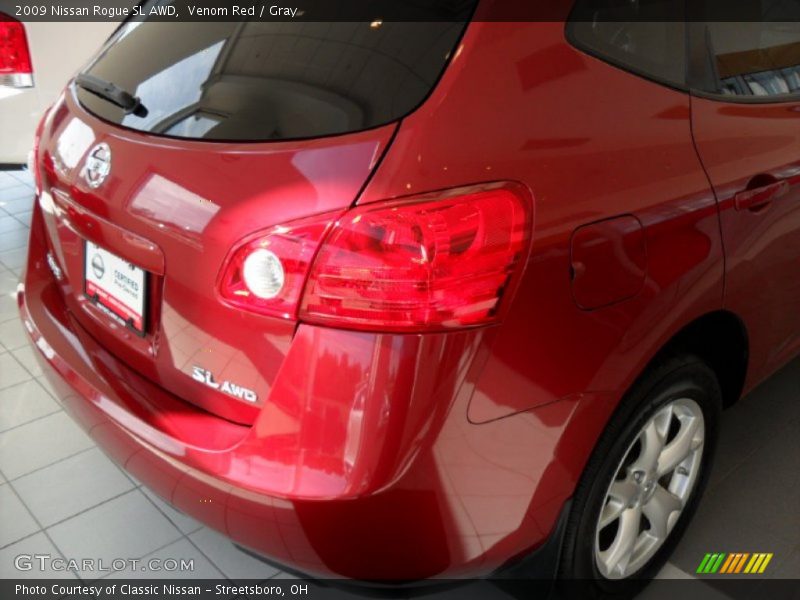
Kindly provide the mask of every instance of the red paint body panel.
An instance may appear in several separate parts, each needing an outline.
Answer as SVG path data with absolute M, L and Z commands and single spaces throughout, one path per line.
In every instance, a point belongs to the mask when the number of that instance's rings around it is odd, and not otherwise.
M 563 23 L 473 22 L 436 89 L 421 107 L 397 124 L 359 133 L 309 141 L 232 144 L 167 140 L 116 128 L 86 113 L 68 92 L 48 115 L 38 157 L 43 169 L 24 284 L 19 295 L 21 313 L 48 377 L 69 395 L 64 405 L 112 457 L 167 501 L 239 543 L 310 574 L 396 579 L 486 574 L 545 542 L 573 491 L 594 445 L 623 394 L 662 347 L 687 324 L 722 307 L 741 313 L 762 356 L 774 343 L 795 349 L 799 323 L 785 342 L 744 291 L 756 275 L 752 236 L 759 234 L 765 258 L 778 260 L 769 278 L 787 274 L 797 256 L 795 185 L 769 216 L 731 211 L 732 195 L 748 183 L 735 177 L 737 144 L 726 145 L 725 105 L 703 104 L 688 95 L 632 75 L 572 48 L 565 39 Z M 409 334 L 356 331 L 256 315 L 222 303 L 215 288 L 224 259 L 240 239 L 274 225 L 348 206 L 488 182 L 515 182 L 534 199 L 531 255 L 502 323 L 450 332 Z M 153 317 L 142 339 L 91 311 L 80 298 L 81 239 L 90 239 L 151 272 Z M 786 177 L 798 137 L 777 132 L 752 138 L 765 172 Z M 115 152 L 112 175 L 99 191 L 87 188 L 80 173 L 86 151 L 101 140 Z M 192 364 L 256 390 L 256 405 L 236 400 L 191 379 Z M 613 286 L 576 292 L 571 277 L 577 239 L 591 272 L 613 276 Z M 721 202 L 719 206 L 692 139 L 692 110 L 715 117 L 697 130 L 700 150 Z M 621 243 L 625 251 L 592 253 L 584 225 L 604 222 L 587 233 Z M 767 301 L 797 307 L 800 287 L 791 284 Z M 750 384 L 780 360 L 776 355 L 750 369 Z M 59 283 L 46 264 L 51 250 L 67 276 Z M 720 213 L 730 262 L 727 296 Z M 747 121 L 755 129 L 772 115 L 764 108 Z
M 800 282 L 800 149 L 800 102 L 751 105 L 692 97 L 694 131 L 698 149 L 719 201 L 727 264 L 725 307 L 743 318 L 749 332 L 751 367 L 746 387 L 750 388 L 794 356 L 800 348 Z M 734 196 L 746 190 L 771 185 L 778 182 L 785 186 L 765 204 L 758 204 L 749 209 L 737 210 Z
M 609 219 L 580 227 L 573 234 L 570 247 L 573 297 L 577 305 L 584 310 L 602 308 L 635 297 L 643 287 L 647 271 L 647 254 L 644 230 L 640 222 L 634 217 L 629 215 Z
M 243 312 L 219 302 L 215 290 L 220 267 L 231 248 L 244 237 L 274 225 L 349 206 L 385 149 L 394 125 L 340 138 L 272 144 L 219 144 L 182 140 L 153 139 L 143 134 L 112 127 L 80 108 L 69 90 L 51 111 L 42 144 L 41 160 L 44 168 L 41 197 L 52 246 L 67 276 L 63 290 L 68 306 L 95 338 L 134 369 L 178 395 L 214 413 L 245 424 L 254 421 L 260 407 L 218 393 L 190 379 L 194 364 L 214 373 L 220 381 L 228 379 L 255 391 L 261 400 L 267 396 L 292 339 L 294 323 Z M 150 284 L 153 310 L 146 338 L 141 340 L 91 305 L 71 282 L 81 280 L 84 257 L 81 237 L 103 245 L 106 249 L 155 274 Z M 108 181 L 98 190 L 91 189 L 81 175 L 83 154 L 100 141 L 114 147 L 114 167 Z M 160 277 L 166 267 L 169 277 Z
M 448 188 L 460 181 L 515 180 L 528 184 L 534 198 L 536 214 L 531 259 L 514 303 L 498 335 L 468 414 L 473 422 L 484 422 L 586 391 L 617 392 L 626 389 L 656 352 L 682 325 L 722 306 L 723 262 L 716 203 L 691 141 L 689 96 L 636 78 L 566 45 L 562 23 L 473 23 L 466 33 L 461 50 L 430 100 L 404 122 L 388 154 L 359 201 L 367 202 L 429 188 Z M 624 303 L 596 311 L 582 311 L 573 301 L 570 277 L 570 239 L 576 227 L 620 214 L 635 214 L 644 227 L 648 254 L 648 276 L 640 293 Z M 537 81 L 537 52 L 557 50 L 566 65 L 560 76 Z M 485 81 L 494 81 L 493 93 L 487 93 Z
M 267 404 L 253 426 L 237 425 L 196 408 L 155 387 L 100 347 L 69 313 L 45 263 L 45 232 L 38 211 L 34 220 L 29 265 L 20 298 L 21 312 L 49 378 L 65 394 L 64 406 L 117 462 L 176 507 L 257 551 L 311 573 L 367 578 L 410 578 L 490 572 L 548 534 L 580 470 L 580 463 L 613 406 L 612 395 L 592 394 L 570 397 L 537 412 L 482 427 L 471 426 L 464 418 L 475 375 L 468 357 L 484 351 L 485 339 L 493 332 L 480 329 L 458 334 L 390 336 L 301 326 Z M 574 436 L 576 443 L 565 446 L 558 442 L 565 435 Z M 441 363 L 438 371 L 426 368 L 434 358 Z M 309 378 L 309 361 L 320 371 Z

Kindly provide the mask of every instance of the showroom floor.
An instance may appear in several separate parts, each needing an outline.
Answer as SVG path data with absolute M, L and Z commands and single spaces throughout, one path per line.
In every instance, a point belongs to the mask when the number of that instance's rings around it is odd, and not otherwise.
M 167 506 L 112 464 L 62 410 L 57 396 L 42 376 L 17 316 L 14 293 L 24 260 L 32 198 L 31 178 L 23 171 L 0 172 L 0 578 L 40 576 L 39 572 L 16 572 L 11 559 L 21 553 L 47 553 L 69 557 L 127 558 L 134 557 L 194 558 L 195 578 L 262 579 L 284 575 L 238 550 L 223 537 Z M 661 578 L 688 578 L 707 552 L 772 552 L 775 556 L 763 577 L 797 578 L 800 573 L 800 409 L 800 360 L 783 369 L 724 415 L 721 444 L 711 483 L 696 517 Z M 134 572 L 115 575 L 140 577 L 147 574 Z M 104 575 L 89 573 L 85 579 Z

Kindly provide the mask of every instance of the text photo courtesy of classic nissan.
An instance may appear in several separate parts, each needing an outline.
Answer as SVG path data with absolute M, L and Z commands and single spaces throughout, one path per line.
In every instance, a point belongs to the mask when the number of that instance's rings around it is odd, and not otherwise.
M 167 502 L 264 558 L 308 575 L 391 581 L 491 575 L 530 556 L 552 556 L 542 572 L 565 579 L 588 579 L 595 593 L 633 593 L 663 565 L 692 517 L 708 478 L 722 410 L 797 354 L 800 344 L 800 135 L 800 33 L 795 2 L 773 2 L 782 19 L 769 21 L 756 1 L 745 2 L 749 22 L 691 22 L 660 18 L 661 2 L 558 2 L 559 22 L 503 22 L 491 19 L 500 2 L 480 1 L 467 20 L 339 23 L 130 22 L 123 25 L 52 106 L 39 126 L 34 159 L 36 194 L 28 260 L 18 297 L 22 319 L 49 380 L 65 393 L 65 407 L 109 456 Z

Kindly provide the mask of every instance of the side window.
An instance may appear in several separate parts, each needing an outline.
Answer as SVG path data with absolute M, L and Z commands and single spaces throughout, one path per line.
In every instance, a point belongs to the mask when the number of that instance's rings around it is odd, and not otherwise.
M 692 87 L 709 93 L 753 99 L 800 94 L 800 3 L 796 0 L 738 0 L 734 5 L 741 21 L 712 21 L 693 24 L 692 43 L 694 48 Z M 712 0 L 706 0 L 708 7 L 705 12 L 713 19 L 715 12 Z
M 683 3 L 672 0 L 577 0 L 570 16 L 566 31 L 569 41 L 578 48 L 616 66 L 653 80 L 675 87 L 684 88 L 686 84 L 686 45 Z

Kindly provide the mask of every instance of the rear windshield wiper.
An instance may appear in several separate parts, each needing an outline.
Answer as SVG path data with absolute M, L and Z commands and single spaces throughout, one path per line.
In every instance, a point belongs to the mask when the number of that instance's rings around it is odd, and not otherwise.
M 110 102 L 124 110 L 126 114 L 133 114 L 140 117 L 147 117 L 148 111 L 138 98 L 113 83 L 85 73 L 80 73 L 75 80 L 76 85 L 89 92 Z

